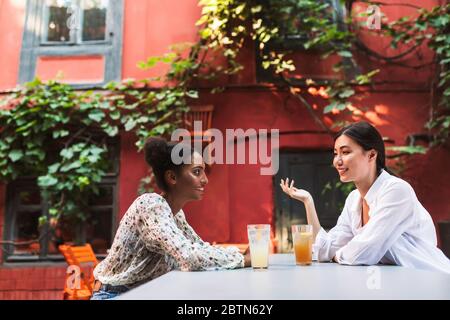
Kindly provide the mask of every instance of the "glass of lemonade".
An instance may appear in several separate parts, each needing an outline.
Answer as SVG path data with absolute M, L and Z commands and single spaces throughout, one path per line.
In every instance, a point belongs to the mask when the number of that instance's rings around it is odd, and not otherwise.
M 312 246 L 313 238 L 312 229 L 312 225 L 306 225 L 292 225 L 292 236 L 295 255 L 296 263 L 298 265 L 310 265 L 312 262 Z
M 268 267 L 269 250 L 270 234 L 270 224 L 255 224 L 253 225 L 247 225 L 249 243 L 250 247 L 251 263 L 253 269 L 267 269 Z

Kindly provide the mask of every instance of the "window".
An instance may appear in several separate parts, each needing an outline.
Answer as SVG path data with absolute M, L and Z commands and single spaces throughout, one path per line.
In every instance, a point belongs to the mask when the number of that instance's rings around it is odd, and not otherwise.
M 279 35 L 278 40 L 267 43 L 262 51 L 257 52 L 256 57 L 256 72 L 257 80 L 261 82 L 277 82 L 271 71 L 262 67 L 262 55 L 268 54 L 272 50 L 290 51 L 296 53 L 302 53 L 305 49 L 305 43 L 308 41 L 311 34 L 311 27 L 308 23 L 308 18 L 311 13 L 299 5 L 293 6 L 288 10 L 279 26 Z M 340 30 L 344 30 L 345 26 L 343 23 L 346 15 L 346 9 L 340 0 L 320 0 L 319 2 L 327 5 L 326 9 L 320 11 L 321 18 L 336 23 Z M 290 79 L 295 83 L 298 82 L 294 79 Z M 319 13 L 314 13 L 318 15 Z
M 309 12 L 302 12 L 302 8 L 300 6 L 297 10 L 293 10 L 286 18 L 285 22 L 280 29 L 281 34 L 284 35 L 284 42 L 281 44 L 274 44 L 287 49 L 304 49 L 304 43 L 308 40 L 311 29 L 308 23 Z M 318 2 L 327 5 L 326 9 L 316 13 L 318 18 L 325 19 L 331 22 L 336 23 L 341 30 L 344 28 L 343 22 L 345 17 L 345 8 L 340 0 L 319 0 Z
M 71 44 L 92 43 L 93 41 L 102 42 L 109 40 L 106 32 L 107 18 L 107 12 L 110 0 L 47 0 L 44 7 L 44 19 L 41 43 L 46 44 L 64 45 Z
M 110 171 L 103 179 L 99 186 L 100 193 L 89 200 L 89 208 L 86 221 L 73 220 L 63 217 L 54 230 L 47 227 L 39 227 L 39 216 L 44 215 L 49 216 L 48 207 L 41 197 L 36 178 L 30 177 L 19 178 L 7 186 L 7 196 L 5 230 L 5 239 L 9 243 L 4 245 L 5 259 L 8 262 L 56 261 L 64 260 L 57 247 L 62 244 L 91 243 L 95 253 L 101 256 L 106 254 L 112 243 L 116 225 L 118 162 L 118 143 L 110 143 L 109 146 L 112 162 Z M 11 241 L 21 245 L 11 245 Z M 40 242 L 31 242 L 38 238 Z
M 52 58 L 76 58 L 90 58 L 105 65 L 97 68 L 102 75 L 94 80 L 85 80 L 82 76 L 80 81 L 73 81 L 74 87 L 87 87 L 95 85 L 102 85 L 113 80 L 121 80 L 121 69 L 123 14 L 123 0 L 27 0 L 27 13 L 23 38 L 19 75 L 19 82 L 21 83 L 33 80 L 37 73 L 39 62 L 48 61 Z

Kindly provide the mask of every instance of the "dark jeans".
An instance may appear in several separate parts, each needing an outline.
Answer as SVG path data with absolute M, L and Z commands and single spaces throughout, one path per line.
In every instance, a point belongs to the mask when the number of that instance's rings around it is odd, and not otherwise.
M 119 295 L 121 293 L 109 291 L 100 290 L 98 291 L 93 293 L 93 294 L 90 300 L 111 300 L 116 299 Z
M 91 298 L 91 300 L 112 300 L 116 298 L 121 294 L 129 290 L 130 288 L 126 286 L 120 286 L 102 285 L 99 291 L 94 292 Z

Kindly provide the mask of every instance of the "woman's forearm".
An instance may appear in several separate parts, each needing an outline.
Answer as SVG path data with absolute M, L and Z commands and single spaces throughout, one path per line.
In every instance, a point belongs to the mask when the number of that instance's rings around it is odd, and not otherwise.
M 306 211 L 307 223 L 313 226 L 313 240 L 315 241 L 316 236 L 319 231 L 320 231 L 321 227 L 317 214 L 315 207 L 314 202 L 312 197 L 309 197 L 304 203 Z

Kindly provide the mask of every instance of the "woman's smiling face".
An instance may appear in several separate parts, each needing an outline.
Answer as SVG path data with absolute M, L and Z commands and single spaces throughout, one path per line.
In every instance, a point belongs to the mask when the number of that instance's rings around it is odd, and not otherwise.
M 202 199 L 204 192 L 204 188 L 208 182 L 208 179 L 205 172 L 205 164 L 202 157 L 199 153 L 195 152 L 192 155 L 192 163 L 183 165 L 177 178 L 176 188 L 177 192 L 184 195 L 187 199 L 192 200 L 198 200 Z
M 337 169 L 341 182 L 359 181 L 370 175 L 373 166 L 376 162 L 376 156 L 372 156 L 377 152 L 373 150 L 366 151 L 357 143 L 352 139 L 344 134 L 336 139 L 334 147 L 334 151 L 333 166 Z

